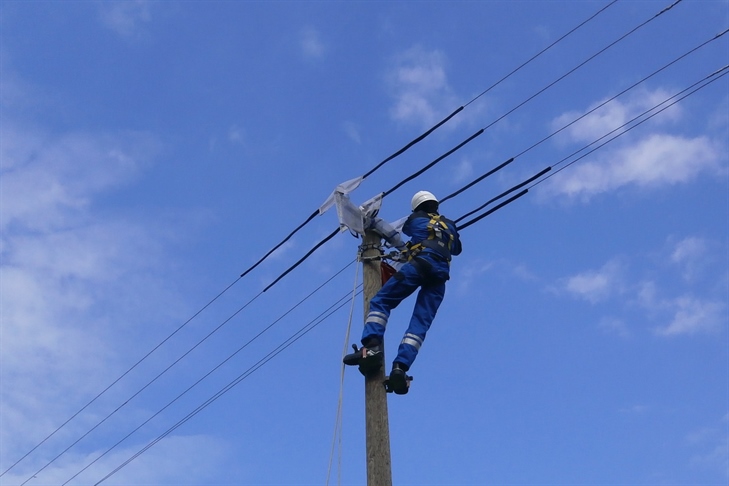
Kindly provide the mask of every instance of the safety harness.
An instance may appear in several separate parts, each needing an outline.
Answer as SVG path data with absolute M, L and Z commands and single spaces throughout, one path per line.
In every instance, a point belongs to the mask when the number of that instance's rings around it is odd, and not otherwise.
M 408 256 L 408 262 L 416 257 L 423 249 L 427 248 L 435 251 L 450 263 L 451 257 L 451 251 L 454 240 L 454 236 L 441 216 L 435 213 L 427 213 L 430 219 L 427 228 L 429 234 L 428 238 L 411 246 L 408 242 L 409 255 Z

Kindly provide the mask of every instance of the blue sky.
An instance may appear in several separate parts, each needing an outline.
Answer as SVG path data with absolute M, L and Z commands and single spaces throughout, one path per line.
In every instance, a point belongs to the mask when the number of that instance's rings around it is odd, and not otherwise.
M 315 211 L 338 184 L 365 173 L 460 106 L 465 108 L 434 133 L 372 174 L 349 196 L 358 204 L 390 188 L 484 127 L 482 135 L 385 198 L 380 215 L 391 222 L 407 214 L 410 198 L 418 189 L 448 195 L 513 156 L 515 162 L 441 206 L 453 220 L 546 167 L 555 169 L 518 200 L 462 231 L 464 253 L 454 260 L 446 297 L 412 372 L 415 378 L 409 395 L 389 397 L 393 481 L 403 485 L 720 485 L 729 480 L 729 82 L 714 73 L 729 63 L 729 28 L 729 1 L 684 0 L 657 16 L 672 1 L 266 2 L 220 1 L 1 1 L 0 6 L 0 225 L 1 233 L 0 485 L 59 485 L 106 484 L 325 485 L 332 456 L 329 484 L 366 484 L 362 377 L 348 368 L 342 386 L 342 428 L 332 457 L 343 348 L 357 340 L 362 322 L 362 296 L 354 298 L 358 239 L 340 233 L 267 292 L 261 290 L 338 226 L 334 210 L 317 217 L 244 278 L 237 277 Z M 412 308 L 412 298 L 394 312 L 385 342 L 390 355 L 400 340 Z M 310 323 L 318 325 L 252 373 L 247 371 Z M 716 80 L 669 107 L 660 104 L 701 80 Z M 180 426 L 174 425 L 240 377 L 239 383 Z M 608 136 L 621 135 L 578 161 L 572 154 Z M 599 11 L 593 19 L 509 76 L 515 69 Z M 164 438 L 120 470 L 116 469 L 163 434 Z M 316 317 L 335 304 L 343 306 L 320 324 Z M 703 46 L 646 80 L 638 82 L 705 42 Z M 651 119 L 636 118 L 657 106 L 667 108 Z M 194 315 L 234 281 L 234 285 L 191 321 Z M 351 311 L 352 336 L 344 342 Z

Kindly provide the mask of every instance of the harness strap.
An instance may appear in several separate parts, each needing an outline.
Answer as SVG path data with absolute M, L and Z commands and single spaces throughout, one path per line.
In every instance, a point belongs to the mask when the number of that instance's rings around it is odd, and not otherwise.
M 446 224 L 442 219 L 440 215 L 433 213 L 427 214 L 430 218 L 427 228 L 429 234 L 427 239 L 420 242 L 409 247 L 409 253 L 408 262 L 415 257 L 425 248 L 430 248 L 445 257 L 447 261 L 450 261 L 450 253 L 454 240 L 454 236 Z M 448 238 L 446 243 L 443 235 L 444 231 Z

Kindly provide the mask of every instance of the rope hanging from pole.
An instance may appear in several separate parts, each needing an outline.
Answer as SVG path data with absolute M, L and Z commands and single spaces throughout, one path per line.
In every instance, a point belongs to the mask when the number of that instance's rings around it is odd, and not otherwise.
M 342 422 L 343 400 L 343 391 L 345 371 L 345 364 L 341 362 L 340 385 L 335 423 L 326 482 L 326 486 L 329 485 L 334 454 L 335 445 L 337 441 L 339 437 L 338 460 L 338 476 L 337 485 L 341 485 L 341 469 L 342 447 Z M 356 268 L 349 316 L 345 334 L 344 345 L 342 355 L 342 359 L 347 354 L 350 337 L 353 314 L 358 285 L 359 271 L 359 265 L 355 265 Z M 361 256 L 358 252 L 358 261 Z

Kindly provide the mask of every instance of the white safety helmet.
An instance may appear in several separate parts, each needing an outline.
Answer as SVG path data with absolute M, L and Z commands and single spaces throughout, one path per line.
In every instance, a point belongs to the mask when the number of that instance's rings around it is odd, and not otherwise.
M 411 201 L 411 207 L 414 212 L 418 206 L 427 201 L 435 201 L 437 204 L 438 202 L 437 198 L 430 192 L 426 191 L 418 191 L 413 197 Z

